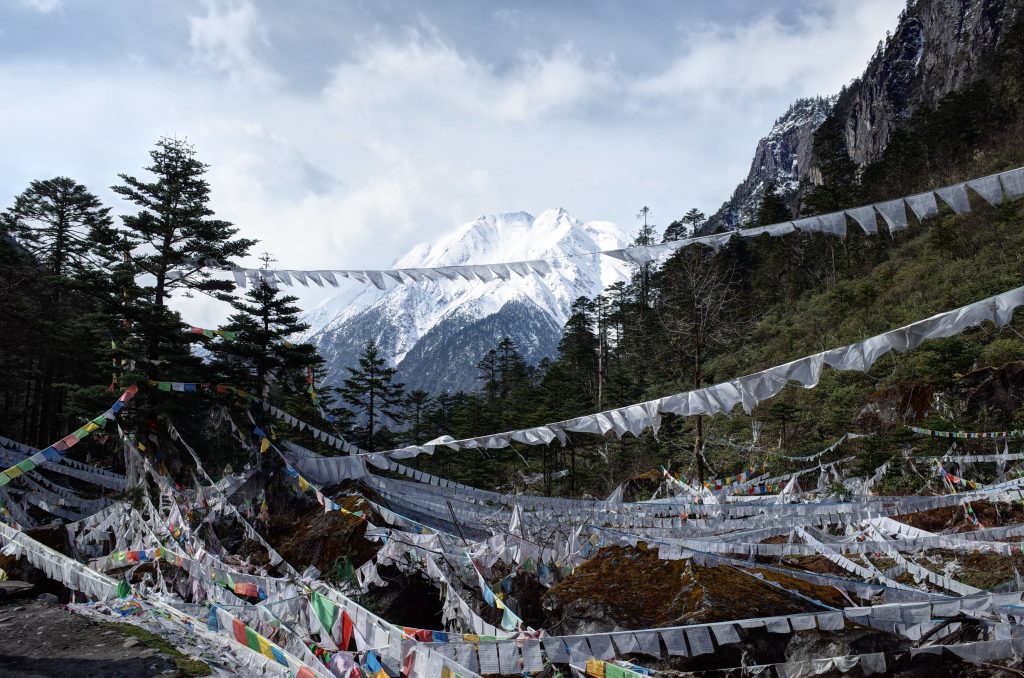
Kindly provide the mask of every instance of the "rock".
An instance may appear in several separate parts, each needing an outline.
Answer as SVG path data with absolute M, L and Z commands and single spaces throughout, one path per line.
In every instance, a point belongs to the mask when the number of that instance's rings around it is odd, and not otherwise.
M 27 596 L 36 588 L 31 584 L 27 582 L 16 580 L 9 580 L 7 581 L 0 581 L 0 599 L 7 599 L 18 598 Z
M 142 644 L 140 640 L 137 638 L 132 637 L 125 640 L 123 644 L 123 648 L 129 648 L 138 646 Z
M 826 119 L 841 135 L 852 163 L 861 167 L 880 158 L 893 134 L 905 119 L 922 107 L 935 105 L 947 94 L 963 89 L 982 74 L 986 59 L 998 48 L 1004 28 L 1010 26 L 1020 11 L 1020 3 L 1007 0 L 922 0 L 907 5 L 895 30 L 876 53 L 861 76 L 840 97 L 799 99 L 777 120 L 769 134 L 758 143 L 749 173 L 722 207 L 707 220 L 705 232 L 724 230 L 748 223 L 759 202 L 765 181 L 775 181 L 778 193 L 792 203 L 801 180 L 820 185 L 822 159 L 816 156 L 815 145 L 818 129 Z
M 45 603 L 56 604 L 60 601 L 56 595 L 49 593 L 43 593 L 36 597 L 35 599 Z
M 976 370 L 963 376 L 954 387 L 952 395 L 958 397 L 966 414 L 976 416 L 983 409 L 998 412 L 1010 418 L 1024 403 L 1024 363 L 1012 362 L 999 368 L 987 367 Z
M 833 99 L 817 97 L 796 100 L 784 114 L 776 120 L 768 135 L 760 140 L 755 149 L 755 153 L 748 176 L 735 190 L 730 198 L 708 222 L 707 228 L 732 228 L 747 224 L 756 213 L 761 200 L 765 183 L 769 181 L 775 182 L 779 195 L 790 196 L 797 188 L 802 177 L 801 170 L 809 165 L 815 132 L 832 109 Z
M 893 652 L 900 649 L 900 639 L 895 635 L 872 629 L 856 627 L 847 629 L 838 633 L 823 633 L 818 631 L 798 632 L 792 635 L 786 647 L 785 654 L 786 661 L 803 661 L 825 657 L 832 657 L 856 654 L 865 654 L 879 652 Z
M 858 412 L 855 417 L 855 425 L 861 429 L 872 431 L 887 431 L 893 428 L 918 421 L 927 413 L 932 405 L 934 393 L 930 387 L 912 384 L 908 386 L 897 386 L 885 389 L 873 395 L 870 399 Z
M 947 94 L 961 89 L 979 76 L 986 57 L 994 51 L 1000 40 L 1003 28 L 1011 25 L 1020 8 L 1019 4 L 1002 0 L 930 0 L 907 7 L 891 37 L 871 61 L 862 77 L 851 85 L 848 108 L 841 113 L 846 145 L 852 160 L 860 166 L 878 159 L 901 120 L 921 107 L 934 104 Z
M 656 550 L 641 546 L 633 548 L 606 547 L 595 557 L 578 567 L 574 573 L 550 589 L 544 597 L 544 605 L 550 618 L 562 619 L 561 633 L 579 634 L 635 628 L 645 628 L 807 612 L 817 609 L 805 599 L 787 592 L 791 590 L 833 605 L 843 605 L 844 601 L 834 589 L 816 586 L 781 575 L 770 575 L 757 571 L 754 576 L 728 567 L 704 567 L 687 560 L 661 560 Z M 781 584 L 782 588 L 769 585 L 756 576 L 770 576 Z

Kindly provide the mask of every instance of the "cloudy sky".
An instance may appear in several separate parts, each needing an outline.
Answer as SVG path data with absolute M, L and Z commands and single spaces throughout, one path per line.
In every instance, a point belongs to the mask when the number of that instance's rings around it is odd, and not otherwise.
M 795 97 L 833 93 L 859 74 L 903 5 L 902 0 L 740 0 L 679 1 L 542 0 L 512 3 L 470 1 L 308 0 L 280 3 L 258 0 L 0 0 L 0 206 L 7 206 L 31 179 L 67 174 L 88 186 L 121 212 L 126 208 L 108 191 L 120 172 L 139 175 L 154 141 L 163 134 L 189 138 L 211 170 L 214 208 L 288 268 L 385 268 L 417 242 L 428 241 L 481 214 L 562 206 L 581 219 L 604 219 L 633 227 L 638 206 L 651 205 L 656 223 L 665 224 L 695 206 L 712 213 L 747 172 L 756 142 Z M 179 302 L 188 322 L 211 325 L 222 311 L 199 299 Z

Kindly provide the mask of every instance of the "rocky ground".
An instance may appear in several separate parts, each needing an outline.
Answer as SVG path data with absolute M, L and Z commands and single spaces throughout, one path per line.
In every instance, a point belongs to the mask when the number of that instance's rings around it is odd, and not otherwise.
M 0 678 L 60 678 L 71 676 L 78 678 L 131 678 L 160 676 L 164 678 L 182 678 L 189 675 L 202 675 L 202 670 L 195 666 L 180 669 L 170 651 L 148 646 L 159 644 L 145 634 L 137 635 L 131 625 L 101 624 L 69 611 L 59 604 L 52 594 L 39 594 L 33 585 L 9 580 L 0 585 Z

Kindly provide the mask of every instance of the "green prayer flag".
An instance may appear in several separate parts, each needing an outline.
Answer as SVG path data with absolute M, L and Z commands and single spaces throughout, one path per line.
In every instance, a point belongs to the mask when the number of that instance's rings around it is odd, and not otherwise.
M 158 389 L 162 391 L 169 392 L 171 391 L 171 382 L 158 382 Z
M 330 633 L 337 615 L 337 607 L 334 602 L 318 593 L 313 591 L 312 596 L 312 606 L 316 614 L 318 619 L 325 630 Z
M 118 598 L 122 598 L 126 597 L 131 594 L 131 589 L 127 582 L 122 580 L 118 583 L 117 590 L 116 594 Z
M 37 465 L 30 459 L 25 459 L 14 465 L 22 471 L 26 473 L 34 469 Z
M 257 634 L 254 630 L 246 626 L 245 629 L 246 640 L 249 648 L 257 652 L 262 654 L 262 652 Z
M 343 562 L 338 564 L 336 570 L 336 576 L 339 581 L 355 581 L 355 574 L 354 569 L 350 561 L 346 557 Z

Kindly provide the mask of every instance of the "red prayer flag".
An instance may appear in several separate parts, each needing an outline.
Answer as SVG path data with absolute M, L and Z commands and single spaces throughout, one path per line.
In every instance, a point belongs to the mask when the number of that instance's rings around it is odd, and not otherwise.
M 351 617 L 347 613 L 346 611 L 342 610 L 342 641 L 340 646 L 340 650 L 347 651 L 349 646 L 352 635 L 353 625 Z
M 233 631 L 235 640 L 241 644 L 248 646 L 245 624 L 237 619 L 233 619 Z
M 402 674 L 406 676 L 411 676 L 415 665 L 416 653 L 413 649 L 410 649 L 404 660 L 402 670 Z
M 255 583 L 247 582 L 236 582 L 234 586 L 234 592 L 239 595 L 258 597 L 258 588 Z

